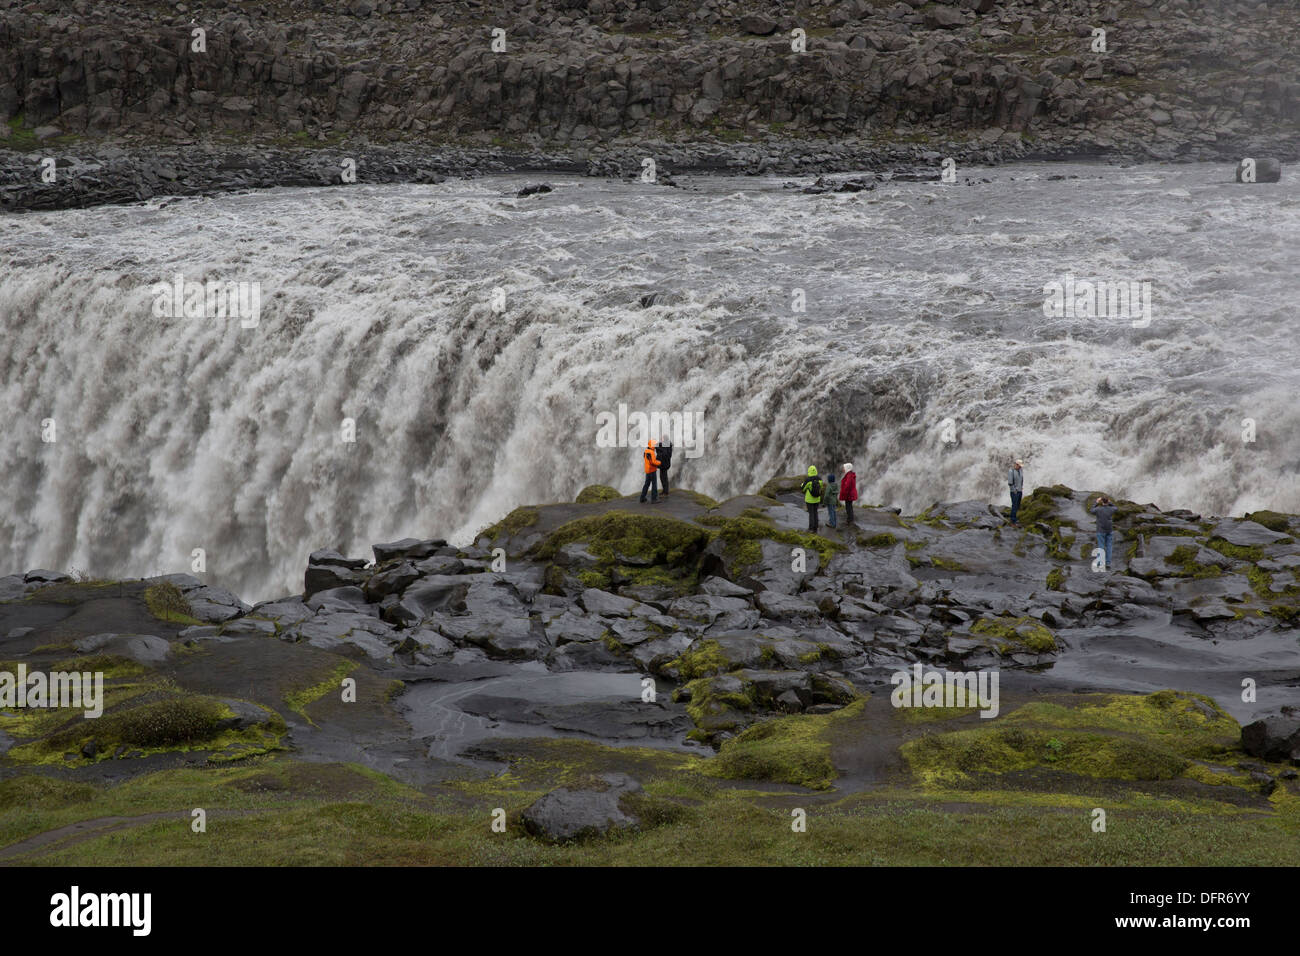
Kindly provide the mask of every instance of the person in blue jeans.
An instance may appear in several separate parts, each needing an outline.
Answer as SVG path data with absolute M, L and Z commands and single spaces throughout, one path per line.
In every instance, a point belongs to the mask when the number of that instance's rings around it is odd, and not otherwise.
M 1023 474 L 1022 469 L 1023 461 L 1017 458 L 1008 473 L 1008 481 L 1011 502 L 1010 517 L 1010 523 L 1018 524 L 1018 513 L 1022 497 L 1023 487 Z
M 1098 548 L 1104 552 L 1106 570 L 1112 569 L 1113 517 L 1117 510 L 1108 497 L 1099 496 L 1091 512 L 1096 520 L 1096 534 Z
M 837 511 L 838 479 L 833 465 L 826 468 L 825 492 L 823 496 L 828 512 L 828 525 L 832 528 L 837 528 Z

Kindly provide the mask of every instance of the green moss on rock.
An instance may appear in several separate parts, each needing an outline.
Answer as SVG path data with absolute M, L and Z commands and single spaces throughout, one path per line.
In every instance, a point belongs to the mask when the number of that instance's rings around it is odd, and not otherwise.
M 611 486 L 597 484 L 586 486 L 575 498 L 575 504 L 594 504 L 617 499 L 623 496 Z
M 652 564 L 677 564 L 694 559 L 707 545 L 711 536 L 709 531 L 694 524 L 665 516 L 634 513 L 617 509 L 577 519 L 560 526 L 532 550 L 534 555 L 543 560 L 552 558 L 561 547 L 571 543 L 583 543 L 593 555 L 610 563 L 622 563 L 625 559 L 633 558 Z
M 540 508 L 533 506 L 523 506 L 513 510 L 498 522 L 484 530 L 481 534 L 487 536 L 491 541 L 495 542 L 503 535 L 510 537 L 517 534 L 526 528 L 534 525 L 540 520 Z
M 193 609 L 174 582 L 164 581 L 147 587 L 143 595 L 146 605 L 153 616 L 166 622 L 195 626 L 203 623 L 193 616 Z
M 837 774 L 832 759 L 829 733 L 836 723 L 859 714 L 864 704 L 858 702 L 828 715 L 795 715 L 770 719 L 750 727 L 737 736 L 723 743 L 718 754 L 702 766 L 704 774 L 727 779 L 762 780 L 799 785 L 819 790 L 830 788 Z
M 1055 651 L 1057 647 L 1055 637 L 1049 628 L 1030 617 L 985 616 L 972 625 L 972 633 L 985 637 L 991 645 L 1001 653 L 1027 652 L 1040 654 Z
M 1262 510 L 1245 514 L 1246 520 L 1253 521 L 1275 532 L 1282 533 L 1289 533 L 1292 520 L 1297 516 L 1268 510 Z

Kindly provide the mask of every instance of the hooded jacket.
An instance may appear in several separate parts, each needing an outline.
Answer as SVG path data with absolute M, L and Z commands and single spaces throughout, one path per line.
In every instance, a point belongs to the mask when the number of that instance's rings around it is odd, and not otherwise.
M 656 472 L 660 464 L 655 452 L 654 439 L 649 440 L 643 453 L 645 474 L 650 474 Z
M 1023 486 L 1023 472 L 1013 467 L 1008 471 L 1008 482 L 1011 493 L 1018 493 L 1022 492 Z
M 858 495 L 856 485 L 856 473 L 851 470 L 841 478 L 839 489 L 839 500 L 847 502 L 858 501 Z
M 671 440 L 666 443 L 661 441 L 656 446 L 656 453 L 661 463 L 659 466 L 661 470 L 668 470 L 671 465 L 671 461 L 673 446 Z
M 800 489 L 804 491 L 805 501 L 808 504 L 819 504 L 822 499 L 823 484 L 819 478 L 817 478 L 818 473 L 815 466 L 809 466 L 807 476 L 801 484 Z M 815 484 L 818 493 L 814 495 L 813 490 Z

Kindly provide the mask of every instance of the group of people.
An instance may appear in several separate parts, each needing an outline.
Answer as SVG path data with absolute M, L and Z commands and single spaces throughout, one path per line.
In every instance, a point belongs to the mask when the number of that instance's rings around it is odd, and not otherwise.
M 834 466 L 828 467 L 826 477 L 819 475 L 817 467 L 810 465 L 800 487 L 809 515 L 808 531 L 816 534 L 819 529 L 819 513 L 823 504 L 827 510 L 827 525 L 832 528 L 837 528 L 837 503 L 843 503 L 847 525 L 853 525 L 853 503 L 858 500 L 856 475 L 851 462 L 841 465 L 842 475 L 837 477 Z M 664 499 L 669 496 L 669 476 L 673 447 L 670 437 L 664 435 L 659 439 L 649 438 L 643 453 L 645 478 L 639 501 L 645 503 L 649 492 L 651 503 L 658 503 L 660 483 Z M 1107 496 L 1100 495 L 1091 511 L 1096 520 L 1097 546 L 1104 554 L 1106 570 L 1112 569 L 1113 518 L 1117 508 Z M 1016 459 L 1009 470 L 1007 478 L 1011 499 L 1010 524 L 1017 525 L 1023 493 L 1023 459 Z
M 844 503 L 847 525 L 853 525 L 853 503 L 858 500 L 855 472 L 852 463 L 844 463 L 841 467 L 844 474 L 837 478 L 834 467 L 828 467 L 825 480 L 819 475 L 816 466 L 809 466 L 807 474 L 800 486 L 809 513 L 809 532 L 817 533 L 819 526 L 819 510 L 824 502 L 828 512 L 828 525 L 832 528 L 837 528 L 837 502 Z
M 1100 495 L 1095 501 L 1091 512 L 1096 521 L 1096 532 L 1097 546 L 1104 556 L 1106 570 L 1112 570 L 1113 530 L 1113 520 L 1117 508 L 1108 496 Z M 1016 459 L 1008 472 L 1008 482 L 1010 494 L 1011 506 L 1009 519 L 1011 524 L 1018 525 L 1018 515 L 1023 493 L 1023 459 Z
M 658 439 L 650 438 L 643 452 L 643 458 L 645 477 L 640 496 L 640 502 L 645 504 L 648 491 L 651 503 L 659 503 L 659 483 L 662 485 L 664 499 L 669 496 L 669 473 L 673 448 L 672 441 L 667 434 Z

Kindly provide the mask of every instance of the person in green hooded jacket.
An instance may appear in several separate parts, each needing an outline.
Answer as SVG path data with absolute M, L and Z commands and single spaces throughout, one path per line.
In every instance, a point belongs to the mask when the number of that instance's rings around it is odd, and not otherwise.
M 815 534 L 818 530 L 818 511 L 822 501 L 823 491 L 823 481 L 819 478 L 816 466 L 809 466 L 807 476 L 801 484 L 800 489 L 804 493 L 805 501 L 809 515 L 809 531 Z

